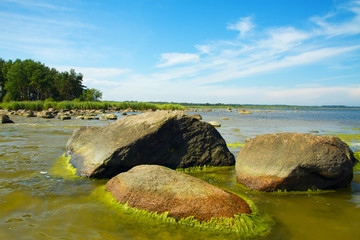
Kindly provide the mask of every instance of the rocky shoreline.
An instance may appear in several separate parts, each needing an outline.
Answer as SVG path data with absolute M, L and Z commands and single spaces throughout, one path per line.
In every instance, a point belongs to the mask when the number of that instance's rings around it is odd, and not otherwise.
M 253 216 L 252 208 L 246 207 L 247 200 L 240 204 L 239 196 L 229 195 L 209 184 L 205 184 L 196 178 L 188 178 L 186 174 L 179 174 L 173 169 L 204 166 L 235 166 L 235 158 L 227 149 L 225 141 L 217 131 L 214 124 L 203 122 L 201 115 L 190 116 L 183 111 L 150 111 L 117 120 L 113 110 L 49 110 L 35 113 L 23 110 L 14 112 L 2 111 L 3 115 L 48 118 L 59 118 L 68 115 L 72 118 L 107 116 L 114 121 L 103 127 L 82 127 L 74 131 L 66 146 L 66 153 L 70 158 L 70 164 L 76 169 L 77 175 L 84 177 L 109 179 L 107 189 L 119 203 L 151 212 L 165 213 L 179 221 L 182 219 L 192 217 L 201 222 L 211 222 L 216 224 L 216 219 L 224 217 L 235 221 L 238 215 Z M 282 134 L 265 134 L 248 141 L 239 152 L 236 163 L 236 175 L 238 183 L 248 188 L 260 191 L 307 191 L 307 189 L 335 189 L 348 187 L 353 177 L 353 167 L 358 162 L 347 145 L 337 138 L 294 133 L 284 133 Z M 135 113 L 133 109 L 125 109 L 121 114 Z M 206 195 L 213 191 L 222 193 Z M 256 232 L 255 228 L 250 230 Z

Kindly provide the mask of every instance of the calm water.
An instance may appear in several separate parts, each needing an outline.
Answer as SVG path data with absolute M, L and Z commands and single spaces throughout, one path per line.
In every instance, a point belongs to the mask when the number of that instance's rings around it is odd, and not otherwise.
M 115 211 L 91 196 L 92 191 L 98 186 L 104 185 L 104 181 L 84 179 L 68 175 L 61 174 L 61 164 L 56 160 L 65 152 L 65 145 L 74 128 L 84 125 L 105 125 L 109 122 L 72 120 L 68 121 L 49 120 L 32 118 L 11 117 L 17 124 L 9 125 L 0 125 L 0 239 L 221 239 L 234 237 L 215 234 L 182 226 L 155 223 L 149 224 L 142 224 L 141 220 L 128 214 Z M 259 209 L 272 217 L 277 222 L 267 239 L 360 239 L 360 173 L 355 173 L 353 182 L 349 188 L 325 193 L 286 194 L 276 193 L 260 193 L 242 188 L 236 181 L 234 169 L 214 171 L 191 174 L 213 184 L 237 193 L 246 195 L 253 200 Z M 205 121 L 219 121 L 222 125 L 219 131 L 228 143 L 244 143 L 246 138 L 261 134 L 281 132 L 302 132 L 307 133 L 313 131 L 320 135 L 352 134 L 356 136 L 360 134 L 360 110 L 298 110 L 277 110 L 271 112 L 257 111 L 250 115 L 241 115 L 234 112 L 221 111 L 200 113 Z M 350 141 L 354 151 L 360 151 L 360 141 L 355 138 Z M 229 148 L 236 156 L 240 148 Z

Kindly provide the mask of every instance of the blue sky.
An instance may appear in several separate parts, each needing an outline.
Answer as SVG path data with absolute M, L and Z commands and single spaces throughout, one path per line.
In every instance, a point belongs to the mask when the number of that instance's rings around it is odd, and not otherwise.
M 100 1 L 63 0 L 59 1 L 31 0 L 0 0 L 0 57 L 4 59 L 32 59 L 63 71 L 73 69 L 84 74 L 84 84 L 90 88 L 97 88 L 103 92 L 103 100 L 167 101 L 180 102 L 256 104 L 331 105 L 360 105 L 360 0 L 250 0 L 138 0 Z

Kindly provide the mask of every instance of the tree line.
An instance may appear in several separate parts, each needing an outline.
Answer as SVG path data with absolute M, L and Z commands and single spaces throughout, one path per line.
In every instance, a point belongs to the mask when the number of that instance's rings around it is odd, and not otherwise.
M 48 68 L 45 64 L 29 59 L 21 61 L 23 60 L 18 59 L 14 61 L 10 60 L 6 61 L 0 57 L 0 102 L 17 101 L 33 101 L 50 99 L 55 101 L 74 100 L 78 99 L 80 101 L 95 101 L 102 98 L 102 93 L 96 89 L 89 89 L 82 84 L 83 80 L 83 75 L 80 73 L 76 73 L 74 69 L 68 71 L 60 72 L 53 68 Z

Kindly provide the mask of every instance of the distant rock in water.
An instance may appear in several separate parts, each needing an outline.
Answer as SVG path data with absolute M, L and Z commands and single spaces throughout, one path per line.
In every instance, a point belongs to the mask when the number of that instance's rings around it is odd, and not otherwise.
M 10 123 L 14 123 L 9 117 L 8 115 L 4 114 L 0 114 L 1 122 L 3 124 Z
M 238 182 L 249 188 L 264 191 L 288 190 L 329 189 L 343 188 L 348 186 L 352 180 L 353 176 L 353 167 L 357 161 L 349 147 L 337 137 L 321 136 L 317 136 L 308 134 L 290 133 L 280 133 L 278 134 L 269 134 L 258 136 L 251 140 L 241 149 L 237 158 L 236 167 L 236 173 Z
M 216 127 L 221 127 L 221 124 L 219 122 L 215 121 L 209 121 L 208 123 L 213 126 Z
M 183 112 L 155 111 L 157 112 L 149 112 L 120 119 L 106 126 L 100 127 L 82 127 L 74 131 L 66 146 L 66 154 L 72 158 L 70 162 L 77 170 L 77 174 L 81 176 L 100 178 L 110 178 L 121 172 L 127 171 L 135 166 L 143 164 L 155 164 L 165 166 L 173 169 L 207 165 L 214 166 L 230 166 L 235 164 L 234 156 L 230 152 L 227 147 L 225 141 L 214 127 L 209 124 L 192 117 Z
M 122 173 L 111 179 L 106 185 L 106 189 L 120 202 L 124 204 L 128 203 L 129 206 L 150 211 L 159 213 L 168 212 L 170 217 L 178 219 L 194 216 L 197 220 L 204 221 L 209 221 L 212 217 L 216 218 L 221 217 L 234 218 L 234 215 L 242 213 L 251 213 L 250 207 L 243 199 L 236 195 L 214 186 L 206 182 L 186 174 L 175 171 L 165 167 L 154 165 L 141 165 L 133 168 L 127 172 Z
M 249 110 L 238 110 L 238 113 L 241 114 L 251 114 L 253 113 Z

